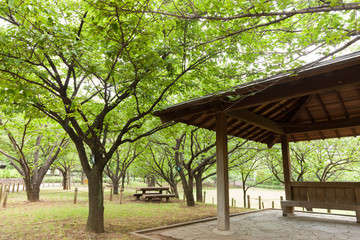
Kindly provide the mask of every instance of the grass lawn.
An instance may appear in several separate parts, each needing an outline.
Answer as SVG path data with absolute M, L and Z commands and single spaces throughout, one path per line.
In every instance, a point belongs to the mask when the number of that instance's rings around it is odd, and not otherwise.
M 84 231 L 88 213 L 87 192 L 87 188 L 83 187 L 79 187 L 78 199 L 78 203 L 74 206 L 74 190 L 65 191 L 55 187 L 41 190 L 40 197 L 41 201 L 36 203 L 26 202 L 26 192 L 10 193 L 7 206 L 5 209 L 0 206 L 0 239 L 88 239 L 88 233 Z M 128 233 L 132 231 L 161 226 L 204 218 L 212 216 L 216 216 L 216 206 L 208 204 L 198 204 L 194 207 L 187 207 L 185 202 L 180 200 L 173 200 L 169 203 L 163 202 L 146 203 L 141 201 L 135 201 L 131 195 L 135 190 L 126 190 L 124 193 L 125 199 L 124 204 L 119 204 L 119 196 L 114 196 L 112 201 L 109 200 L 109 190 L 105 190 L 105 233 L 96 235 L 96 239 L 138 239 Z M 247 209 L 237 208 L 231 208 L 231 213 L 245 211 Z

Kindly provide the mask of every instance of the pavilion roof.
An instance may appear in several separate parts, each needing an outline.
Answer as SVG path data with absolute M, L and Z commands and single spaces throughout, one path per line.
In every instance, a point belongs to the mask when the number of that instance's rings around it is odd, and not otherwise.
M 155 116 L 159 116 L 163 122 L 176 121 L 215 131 L 216 122 L 215 113 L 223 110 L 227 115 L 227 134 L 267 144 L 269 147 L 280 141 L 280 135 L 289 135 L 289 141 L 294 142 L 308 140 L 334 138 L 360 135 L 360 52 L 353 53 L 322 62 L 311 67 L 303 69 L 295 75 L 280 75 L 255 81 L 237 86 L 228 91 L 222 91 L 174 105 L 154 113 Z

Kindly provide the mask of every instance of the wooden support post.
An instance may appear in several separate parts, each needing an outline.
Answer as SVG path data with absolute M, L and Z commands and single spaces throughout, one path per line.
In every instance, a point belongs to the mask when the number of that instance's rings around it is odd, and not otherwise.
M 231 201 L 231 207 L 234 207 L 234 198 L 232 198 Z
M 120 190 L 120 204 L 123 204 L 123 193 L 124 189 L 122 187 Z
M 283 201 L 283 196 L 280 196 L 280 201 Z
M 247 195 L 247 204 L 248 202 L 247 206 L 249 206 L 246 208 L 250 209 L 251 207 L 250 201 L 250 197 L 251 196 Z
M 204 191 L 203 196 L 203 203 L 206 203 L 206 191 Z
M 17 184 L 13 183 L 12 193 L 16 192 L 15 191 L 15 185 Z
M 23 183 L 23 186 L 22 191 L 25 191 L 25 183 Z
M 258 197 L 259 205 L 259 209 L 261 209 L 261 196 Z
M 74 200 L 74 204 L 78 203 L 77 202 L 77 198 L 78 188 L 75 188 Z
M 291 189 L 290 183 L 291 179 L 291 168 L 290 155 L 288 137 L 285 135 L 281 135 L 281 145 L 282 149 L 283 167 L 284 176 L 285 192 L 285 196 L 286 200 L 292 200 Z M 294 207 L 287 207 L 286 210 L 287 213 L 293 213 L 294 211 Z
M 272 201 L 272 209 L 274 209 L 275 208 L 274 201 Z
M 228 158 L 227 135 L 227 118 L 225 112 L 216 112 L 216 145 L 217 179 L 217 229 L 221 231 L 225 231 L 230 230 L 229 202 L 229 191 L 228 168 Z
M 10 187 L 6 189 L 5 188 L 5 193 L 2 207 L 5 208 L 6 208 L 7 203 L 7 199 L 10 191 Z
M 110 201 L 112 201 L 113 189 L 111 186 L 110 191 Z
M 262 202 L 262 209 L 264 209 L 264 202 Z
M 17 183 L 17 191 L 16 191 L 18 194 L 19 190 L 19 185 L 21 184 Z

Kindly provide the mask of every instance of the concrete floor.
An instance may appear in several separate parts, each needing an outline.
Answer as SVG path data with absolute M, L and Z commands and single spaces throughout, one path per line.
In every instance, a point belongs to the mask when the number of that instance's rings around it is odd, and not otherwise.
M 323 214 L 307 213 L 297 212 L 293 215 L 288 217 L 283 217 L 280 210 L 264 210 L 235 216 L 231 217 L 231 229 L 235 233 L 230 236 L 222 236 L 212 233 L 216 225 L 216 220 L 214 220 L 163 229 L 155 229 L 151 231 L 142 231 L 141 235 L 145 236 L 150 239 L 159 239 L 166 240 L 171 239 L 194 240 L 231 240 L 235 239 L 242 240 L 299 240 L 307 239 L 322 240 L 353 240 L 360 239 L 360 224 L 355 222 L 355 217 Z

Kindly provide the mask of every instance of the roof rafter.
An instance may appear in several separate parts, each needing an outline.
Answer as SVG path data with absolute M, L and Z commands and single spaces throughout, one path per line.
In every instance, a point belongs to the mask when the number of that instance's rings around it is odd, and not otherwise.
M 227 116 L 228 115 L 239 120 L 251 123 L 251 124 L 273 132 L 279 134 L 284 134 L 284 129 L 275 122 L 269 119 L 263 117 L 247 110 L 242 109 L 240 110 L 229 112 L 227 112 Z

